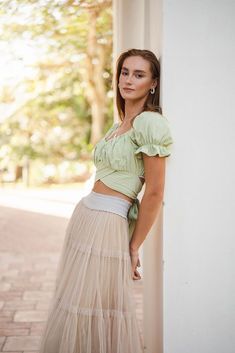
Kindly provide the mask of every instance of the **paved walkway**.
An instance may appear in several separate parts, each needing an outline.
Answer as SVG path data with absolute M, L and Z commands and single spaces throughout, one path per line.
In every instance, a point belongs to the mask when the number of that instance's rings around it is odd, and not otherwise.
M 17 190 L 0 190 L 0 274 L 1 278 L 0 285 L 0 352 L 17 353 L 37 353 L 41 333 L 44 326 L 55 282 L 55 276 L 56 268 L 62 246 L 68 219 L 81 195 L 74 190 L 54 192 L 37 192 Z M 137 316 L 142 333 L 142 281 L 135 281 L 135 296 Z

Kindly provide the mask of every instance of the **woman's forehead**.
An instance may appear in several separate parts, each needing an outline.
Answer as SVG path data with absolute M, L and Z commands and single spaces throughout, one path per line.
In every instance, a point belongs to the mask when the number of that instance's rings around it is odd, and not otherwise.
M 126 58 L 123 63 L 122 68 L 123 69 L 130 70 L 130 69 L 134 71 L 143 71 L 147 73 L 149 70 L 149 62 L 140 56 L 133 56 Z

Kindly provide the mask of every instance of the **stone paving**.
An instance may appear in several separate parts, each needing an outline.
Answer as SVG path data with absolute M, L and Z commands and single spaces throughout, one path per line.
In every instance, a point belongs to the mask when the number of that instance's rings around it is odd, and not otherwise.
M 35 212 L 20 209 L 12 207 L 18 202 L 15 202 L 7 207 L 0 206 L 0 311 L 0 352 L 17 353 L 36 353 L 38 350 L 40 337 L 47 317 L 47 313 L 54 288 L 56 268 L 62 246 L 68 219 L 68 217 L 60 217 L 34 211 Z M 142 289 L 143 285 L 142 280 L 134 282 L 135 291 L 136 311 L 142 337 L 143 339 L 142 318 Z M 1 206 L 1 189 L 0 191 L 0 204 Z M 7 191 L 3 195 L 6 198 Z M 62 203 L 61 208 L 65 207 Z

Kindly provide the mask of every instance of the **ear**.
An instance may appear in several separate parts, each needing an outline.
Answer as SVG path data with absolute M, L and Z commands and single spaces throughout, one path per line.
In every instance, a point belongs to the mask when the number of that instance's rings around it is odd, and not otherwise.
M 150 88 L 156 88 L 158 83 L 156 78 L 153 82 L 153 86 Z

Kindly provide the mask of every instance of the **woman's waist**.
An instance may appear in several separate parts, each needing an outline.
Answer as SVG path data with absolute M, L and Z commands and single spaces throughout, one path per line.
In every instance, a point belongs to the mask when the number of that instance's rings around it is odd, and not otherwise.
M 90 208 L 102 210 L 111 212 L 116 213 L 122 216 L 128 220 L 129 226 L 129 233 L 132 234 L 134 228 L 133 227 L 138 217 L 139 207 L 139 201 L 137 197 L 129 200 L 125 198 L 127 196 L 119 192 L 114 195 L 114 190 L 108 187 L 104 193 L 104 187 L 100 192 L 97 185 L 103 184 L 96 182 L 90 194 L 83 198 L 83 202 Z M 106 185 L 103 183 L 105 188 Z
M 128 212 L 131 207 L 132 207 L 132 203 L 129 201 L 124 199 L 117 196 L 96 192 L 92 190 L 88 195 L 82 198 L 82 201 L 88 208 L 96 210 L 105 211 L 117 214 L 125 218 L 126 219 L 128 219 Z
M 133 200 L 132 198 L 126 195 L 119 191 L 115 190 L 108 186 L 103 182 L 101 180 L 97 180 L 94 184 L 92 191 L 99 193 L 108 195 L 112 196 L 116 196 L 121 198 L 130 202 L 134 201 Z
M 134 173 L 128 172 L 130 171 L 125 171 L 113 170 L 109 168 L 105 168 L 96 171 L 95 178 L 95 183 L 100 180 L 105 185 L 111 189 L 104 190 L 111 193 L 117 191 L 115 192 L 119 192 L 121 197 L 125 196 L 129 198 L 128 200 L 135 200 L 142 188 L 144 180 L 139 176 Z M 99 190 L 102 192 L 102 190 L 100 189 Z

